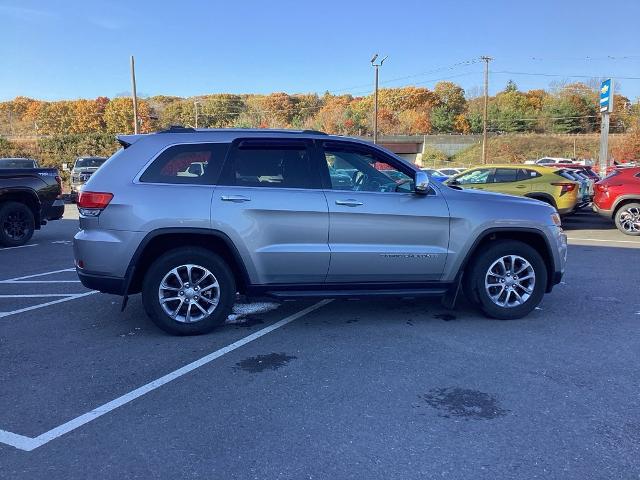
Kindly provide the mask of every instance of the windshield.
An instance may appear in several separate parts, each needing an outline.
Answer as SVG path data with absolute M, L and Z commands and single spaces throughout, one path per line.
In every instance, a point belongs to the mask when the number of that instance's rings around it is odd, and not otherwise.
M 5 158 L 0 160 L 0 168 L 8 168 L 6 169 L 14 168 L 18 169 L 23 168 L 35 168 L 36 166 L 35 161 L 31 159 L 23 158 Z
M 105 158 L 82 158 L 78 159 L 77 158 L 74 168 L 97 168 L 101 166 L 106 160 Z

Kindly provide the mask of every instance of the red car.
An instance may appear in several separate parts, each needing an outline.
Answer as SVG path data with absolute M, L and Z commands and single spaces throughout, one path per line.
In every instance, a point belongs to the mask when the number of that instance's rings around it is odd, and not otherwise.
M 593 201 L 593 210 L 601 215 L 614 220 L 617 227 L 620 231 L 628 235 L 640 236 L 640 167 L 617 169 L 604 179 L 595 184 L 595 195 Z

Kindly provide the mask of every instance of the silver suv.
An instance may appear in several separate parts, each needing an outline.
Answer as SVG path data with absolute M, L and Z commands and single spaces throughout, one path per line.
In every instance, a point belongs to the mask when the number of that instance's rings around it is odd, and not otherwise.
M 453 307 L 460 290 L 491 318 L 516 319 L 529 313 L 563 276 L 567 247 L 556 210 L 536 200 L 477 191 L 464 191 L 429 181 L 427 174 L 382 148 L 362 141 L 310 131 L 268 130 L 198 130 L 175 127 L 155 134 L 118 136 L 122 147 L 90 179 L 79 196 L 80 228 L 73 243 L 79 280 L 88 288 L 125 296 L 141 292 L 145 311 L 160 328 L 175 335 L 205 334 L 226 320 L 238 292 L 250 296 L 274 296 L 279 298 L 443 295 L 446 306 Z

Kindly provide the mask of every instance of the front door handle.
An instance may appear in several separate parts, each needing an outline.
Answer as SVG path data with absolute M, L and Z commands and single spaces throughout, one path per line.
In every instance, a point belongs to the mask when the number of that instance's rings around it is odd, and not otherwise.
M 251 200 L 250 198 L 242 195 L 225 195 L 221 196 L 221 201 L 226 201 L 238 203 L 247 202 Z
M 343 200 L 337 200 L 335 201 L 336 205 L 347 206 L 351 207 L 362 206 L 363 202 L 358 201 L 354 199 L 347 199 Z

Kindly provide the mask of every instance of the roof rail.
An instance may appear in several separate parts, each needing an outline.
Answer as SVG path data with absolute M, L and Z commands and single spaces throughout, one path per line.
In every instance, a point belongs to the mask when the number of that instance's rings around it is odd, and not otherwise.
M 320 131 L 308 129 L 303 130 L 285 129 L 239 129 L 235 128 L 221 129 L 197 129 L 180 125 L 171 125 L 168 129 L 162 130 L 155 133 L 191 133 L 213 131 L 250 131 L 253 133 L 262 133 L 266 134 L 275 133 L 308 134 L 319 135 L 327 135 L 327 133 Z
M 322 131 L 309 129 L 306 129 L 301 131 L 301 133 L 308 134 L 327 135 L 328 135 L 327 133 Z
M 156 132 L 159 133 L 193 133 L 197 131 L 194 128 L 181 126 L 182 125 L 170 125 L 168 129 L 163 130 Z

